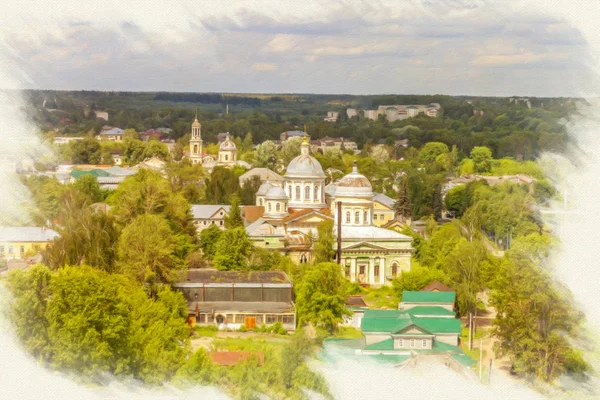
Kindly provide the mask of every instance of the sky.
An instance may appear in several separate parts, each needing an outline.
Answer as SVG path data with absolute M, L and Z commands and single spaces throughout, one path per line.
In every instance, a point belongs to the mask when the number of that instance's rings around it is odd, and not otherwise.
M 398 1 L 229 1 L 107 1 L 84 4 L 79 1 L 7 1 L 0 8 L 0 61 L 12 71 L 11 87 L 45 89 L 269 93 L 428 94 L 472 95 L 578 96 L 589 91 L 590 81 L 597 78 L 590 67 L 594 61 L 589 39 L 581 31 L 579 25 L 556 10 L 557 1 L 539 2 L 414 0 Z M 586 18 L 584 9 L 578 18 Z

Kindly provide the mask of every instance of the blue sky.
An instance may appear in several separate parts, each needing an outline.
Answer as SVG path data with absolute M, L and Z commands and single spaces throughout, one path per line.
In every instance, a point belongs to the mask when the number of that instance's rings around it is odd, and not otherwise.
M 0 51 L 16 80 L 28 88 L 154 91 L 158 90 L 177 91 L 344 93 L 358 94 L 401 93 L 488 95 L 575 96 L 586 90 L 594 76 L 589 66 L 592 61 L 590 45 L 578 27 L 533 2 L 516 6 L 504 1 L 357 1 L 305 2 L 300 5 L 293 1 L 238 1 L 225 4 L 206 1 L 175 1 L 170 4 L 152 0 L 123 2 L 110 1 L 82 6 L 80 2 L 31 1 L 24 5 L 8 0 L 7 12 L 0 16 Z

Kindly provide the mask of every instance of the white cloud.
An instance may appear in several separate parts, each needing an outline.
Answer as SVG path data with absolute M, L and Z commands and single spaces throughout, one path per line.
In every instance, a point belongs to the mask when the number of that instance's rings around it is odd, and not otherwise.
M 488 67 L 505 66 L 515 66 L 536 63 L 542 61 L 558 61 L 568 59 L 568 54 L 562 53 L 555 53 L 537 54 L 529 52 L 519 54 L 499 55 L 488 55 L 478 56 L 472 61 L 472 65 Z
M 274 64 L 268 63 L 256 63 L 252 65 L 251 69 L 255 71 L 273 71 L 278 69 L 278 66 Z

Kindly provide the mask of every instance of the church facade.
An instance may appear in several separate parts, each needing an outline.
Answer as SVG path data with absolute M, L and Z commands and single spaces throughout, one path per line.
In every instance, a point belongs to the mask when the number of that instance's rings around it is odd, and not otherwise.
M 306 138 L 301 146 L 301 154 L 292 160 L 287 167 L 283 180 L 279 179 L 268 180 L 262 184 L 256 194 L 256 205 L 264 207 L 264 215 L 246 227 L 248 234 L 256 246 L 280 252 L 301 263 L 310 261 L 319 223 L 331 219 L 334 223 L 334 235 L 337 236 L 338 222 L 341 224 L 341 266 L 343 274 L 351 281 L 366 285 L 380 286 L 390 284 L 391 280 L 402 271 L 410 270 L 412 249 L 411 238 L 394 231 L 378 227 L 373 223 L 374 207 L 374 195 L 370 181 L 359 172 L 355 164 L 352 172 L 336 182 L 325 186 L 325 174 L 319 162 L 310 155 L 310 146 Z M 341 221 L 338 220 L 338 207 L 341 207 Z
M 203 141 L 201 137 L 201 125 L 196 116 L 191 127 L 191 135 L 189 147 L 189 153 L 188 157 L 193 164 L 199 164 L 211 171 L 216 166 L 233 167 L 238 163 L 237 156 L 237 148 L 235 144 L 228 134 L 225 139 L 220 145 L 218 154 L 216 158 L 211 155 L 207 155 L 203 154 Z

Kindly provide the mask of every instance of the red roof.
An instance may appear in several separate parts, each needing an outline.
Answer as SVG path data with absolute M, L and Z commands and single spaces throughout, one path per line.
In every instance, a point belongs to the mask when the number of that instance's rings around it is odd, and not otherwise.
M 436 280 L 431 282 L 420 290 L 420 291 L 433 292 L 453 292 L 455 291 L 448 286 L 439 281 Z

